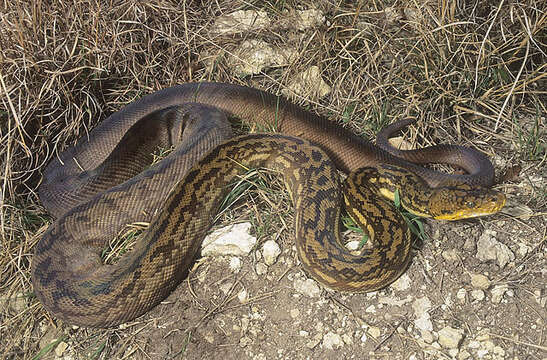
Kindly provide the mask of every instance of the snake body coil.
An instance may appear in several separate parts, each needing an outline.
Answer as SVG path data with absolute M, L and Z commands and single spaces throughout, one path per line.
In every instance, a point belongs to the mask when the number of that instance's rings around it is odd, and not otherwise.
M 303 266 L 311 276 L 329 287 L 345 291 L 365 291 L 381 288 L 395 280 L 407 267 L 410 250 L 410 235 L 403 219 L 380 194 L 388 198 L 401 189 L 403 204 L 414 213 L 448 219 L 493 213 L 503 206 L 504 196 L 482 187 L 492 183 L 493 169 L 487 158 L 474 150 L 460 147 L 438 147 L 409 155 L 412 161 L 423 162 L 419 157 L 431 153 L 468 171 L 468 175 L 441 174 L 402 159 L 406 154 L 394 155 L 366 141 L 337 125 L 266 92 L 232 84 L 196 83 L 162 90 L 134 102 L 101 123 L 86 137 L 64 152 L 47 167 L 39 192 L 41 200 L 51 213 L 58 217 L 37 244 L 32 269 L 32 279 L 36 295 L 52 314 L 70 323 L 87 326 L 105 327 L 121 323 L 141 315 L 167 296 L 184 277 L 196 254 L 230 182 L 249 167 L 270 167 L 282 173 L 295 205 L 296 247 Z M 127 223 L 152 220 L 150 227 L 137 241 L 134 249 L 113 265 L 102 265 L 99 255 L 105 244 Z M 344 199 L 350 215 L 374 237 L 375 247 L 357 256 L 351 255 L 341 242 L 338 229 L 340 204 Z M 285 134 L 254 134 L 226 140 L 232 134 L 224 113 L 239 117 L 245 122 Z M 149 166 L 156 148 L 178 145 L 162 162 Z M 343 196 L 338 182 L 337 168 L 350 173 L 344 184 Z M 452 210 L 447 204 L 459 206 Z

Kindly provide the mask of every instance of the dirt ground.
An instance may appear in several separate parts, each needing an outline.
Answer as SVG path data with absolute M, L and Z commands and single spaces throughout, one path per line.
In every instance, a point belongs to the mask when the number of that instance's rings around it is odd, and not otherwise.
M 0 184 L 0 228 L 2 240 L 0 262 L 0 358 L 15 359 L 538 359 L 547 359 L 546 306 L 547 172 L 546 168 L 547 10 L 546 2 L 392 1 L 219 1 L 31 2 L 16 0 L 0 4 Z M 419 120 L 402 134 L 411 147 L 420 147 L 438 143 L 451 143 L 475 147 L 490 156 L 497 172 L 495 188 L 507 194 L 508 204 L 500 213 L 483 218 L 452 222 L 423 220 L 425 239 L 416 239 L 410 268 L 395 284 L 374 293 L 348 294 L 327 290 L 306 276 L 295 253 L 292 205 L 280 179 L 268 172 L 221 216 L 214 229 L 235 223 L 249 223 L 257 243 L 248 254 L 200 257 L 187 279 L 161 304 L 143 316 L 113 329 L 89 329 L 72 326 L 50 316 L 33 294 L 29 270 L 36 243 L 53 220 L 35 194 L 44 168 L 51 159 L 112 113 L 141 96 L 172 85 L 191 81 L 220 81 L 243 84 L 282 94 L 308 109 L 340 123 L 369 139 L 384 125 L 409 116 Z M 264 244 L 273 240 L 282 251 L 273 264 L 265 265 Z

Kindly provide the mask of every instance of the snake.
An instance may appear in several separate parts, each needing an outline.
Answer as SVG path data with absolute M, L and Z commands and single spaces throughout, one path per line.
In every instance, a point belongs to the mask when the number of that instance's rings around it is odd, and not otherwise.
M 396 280 L 407 269 L 410 259 L 412 238 L 406 221 L 392 203 L 397 196 L 406 210 L 421 216 L 450 220 L 493 214 L 504 206 L 506 196 L 490 188 L 494 178 L 494 169 L 487 156 L 471 148 L 453 145 L 439 145 L 412 151 L 401 151 L 386 143 L 390 135 L 411 123 L 406 120 L 392 124 L 378 133 L 376 145 L 333 121 L 304 109 L 280 96 L 251 87 L 226 83 L 197 82 L 183 84 L 157 91 L 134 101 L 101 122 L 72 146 L 55 156 L 44 170 L 38 193 L 43 206 L 56 218 L 37 242 L 31 268 L 32 283 L 36 297 L 53 316 L 70 324 L 91 327 L 112 327 L 141 316 L 169 295 L 188 274 L 222 201 L 237 178 L 251 169 L 265 167 L 280 173 L 294 205 L 295 238 L 297 254 L 306 273 L 325 286 L 339 291 L 363 292 L 381 289 Z M 137 239 L 133 248 L 113 264 L 105 264 L 99 256 L 106 245 L 127 223 L 150 221 L 148 229 Z M 346 249 L 340 233 L 340 214 L 344 205 L 349 216 L 370 235 L 374 245 L 355 254 Z M 465 174 L 442 173 L 422 165 L 431 161 L 452 164 L 465 169 Z M 234 117 L 258 132 L 234 137 L 230 121 Z M 174 147 L 163 160 L 155 162 L 156 150 Z M 340 171 L 346 175 L 345 181 L 340 179 Z

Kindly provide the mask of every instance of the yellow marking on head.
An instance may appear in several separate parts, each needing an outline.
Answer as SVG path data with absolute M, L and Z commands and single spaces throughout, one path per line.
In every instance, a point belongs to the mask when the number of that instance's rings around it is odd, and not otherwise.
M 430 214 L 421 212 L 405 207 L 404 203 L 403 205 L 402 203 L 403 208 L 408 212 L 414 215 L 421 217 L 428 218 L 430 218 L 441 219 L 437 217 L 434 217 Z
M 394 192 L 384 187 L 383 187 L 379 189 L 381 195 L 390 200 L 390 201 L 394 201 L 395 196 Z

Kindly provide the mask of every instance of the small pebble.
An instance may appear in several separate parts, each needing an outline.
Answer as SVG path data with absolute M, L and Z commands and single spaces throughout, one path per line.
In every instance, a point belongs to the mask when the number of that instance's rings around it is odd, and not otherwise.
M 321 293 L 321 291 L 319 287 L 315 281 L 311 279 L 307 279 L 305 280 L 295 280 L 294 282 L 294 286 L 295 290 L 304 295 L 310 297 L 319 297 Z
M 479 301 L 480 301 L 484 300 L 485 296 L 485 294 L 483 290 L 473 290 L 471 293 L 471 297 L 476 300 Z
M 263 254 L 265 264 L 269 266 L 274 264 L 276 262 L 277 258 L 281 253 L 281 250 L 279 246 L 276 242 L 272 240 L 269 240 L 264 243 L 262 251 L 262 256 Z
M 438 332 L 439 340 L 440 345 L 445 348 L 452 349 L 457 349 L 459 345 L 463 338 L 463 331 L 459 329 L 455 329 L 447 326 L 442 329 Z
M 476 289 L 487 290 L 490 286 L 490 280 L 485 276 L 481 274 L 471 274 L 471 282 L 472 286 Z
M 457 292 L 456 297 L 459 301 L 461 304 L 465 303 L 467 294 L 467 290 L 463 288 L 460 288 Z

